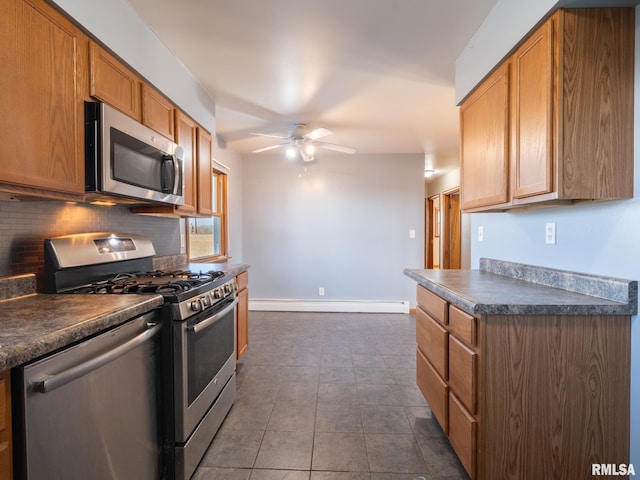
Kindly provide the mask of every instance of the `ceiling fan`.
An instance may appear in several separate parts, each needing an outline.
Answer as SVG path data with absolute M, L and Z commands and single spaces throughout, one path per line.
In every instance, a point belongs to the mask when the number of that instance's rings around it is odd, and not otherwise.
M 354 154 L 356 149 L 319 141 L 320 139 L 333 133 L 325 128 L 319 128 L 309 131 L 306 125 L 302 123 L 297 123 L 289 131 L 287 136 L 283 136 L 259 133 L 251 133 L 254 135 L 285 140 L 285 142 L 253 150 L 253 153 L 259 153 L 279 148 L 287 147 L 287 157 L 294 158 L 298 153 L 304 162 L 309 162 L 315 160 L 315 153 L 317 147 L 349 154 Z

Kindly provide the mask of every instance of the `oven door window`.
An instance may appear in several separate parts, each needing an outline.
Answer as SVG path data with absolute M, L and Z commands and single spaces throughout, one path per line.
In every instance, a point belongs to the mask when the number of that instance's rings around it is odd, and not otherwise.
M 197 332 L 190 329 L 187 338 L 188 405 L 192 404 L 197 397 L 214 378 L 233 353 L 235 344 L 235 310 L 231 308 L 229 312 L 207 327 Z M 194 323 L 206 321 L 211 315 L 201 315 Z

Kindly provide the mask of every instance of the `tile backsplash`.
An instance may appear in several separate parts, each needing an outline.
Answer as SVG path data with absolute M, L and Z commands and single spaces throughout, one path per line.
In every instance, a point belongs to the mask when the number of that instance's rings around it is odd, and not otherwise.
M 132 214 L 126 206 L 105 207 L 56 201 L 14 201 L 0 200 L 0 276 L 15 275 L 26 273 L 35 273 L 39 275 L 43 270 L 44 239 L 55 236 L 77 233 L 108 231 L 145 235 L 151 238 L 158 255 L 168 255 L 180 253 L 180 219 L 147 216 Z

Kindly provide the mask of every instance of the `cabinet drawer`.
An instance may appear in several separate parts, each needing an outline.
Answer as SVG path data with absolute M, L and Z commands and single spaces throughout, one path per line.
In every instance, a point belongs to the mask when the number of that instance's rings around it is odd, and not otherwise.
M 449 346 L 447 330 L 434 320 L 419 306 L 416 309 L 416 339 L 419 349 L 431 363 L 441 377 L 446 380 L 448 377 L 448 352 Z
M 417 384 L 434 415 L 440 424 L 444 432 L 448 433 L 448 396 L 449 388 L 421 352 L 417 350 Z
M 449 429 L 448 434 L 450 442 L 464 467 L 471 479 L 475 479 L 476 469 L 476 454 L 477 448 L 476 444 L 477 432 L 477 421 L 470 415 L 452 392 L 449 392 Z
M 470 345 L 475 346 L 477 345 L 476 334 L 476 318 L 472 316 L 452 305 L 449 305 L 449 328 L 450 332 L 456 335 L 460 339 Z
M 449 336 L 449 383 L 452 390 L 469 411 L 473 413 L 477 413 L 476 396 L 477 362 L 477 354 L 453 336 Z
M 417 304 L 420 306 L 436 320 L 445 325 L 448 323 L 448 319 L 447 302 L 420 285 L 417 286 Z

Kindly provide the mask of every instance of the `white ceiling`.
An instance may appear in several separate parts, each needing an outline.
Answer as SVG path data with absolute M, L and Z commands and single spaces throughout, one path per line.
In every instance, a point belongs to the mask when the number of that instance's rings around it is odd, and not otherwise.
M 251 136 L 251 132 L 285 134 L 294 123 L 303 122 L 311 128 L 325 127 L 334 133 L 322 139 L 330 143 L 354 147 L 358 153 L 422 153 L 438 170 L 458 163 L 458 109 L 454 103 L 454 76 L 455 60 L 498 0 L 267 0 L 128 0 L 142 19 L 195 76 L 216 101 L 216 133 L 228 149 L 244 154 L 274 143 L 273 139 Z

